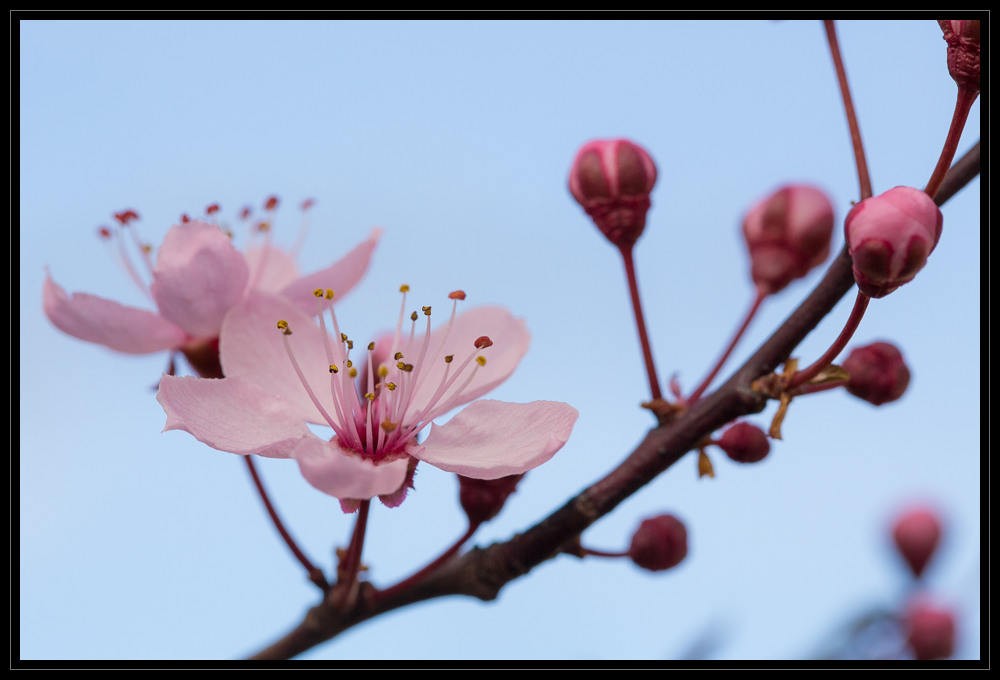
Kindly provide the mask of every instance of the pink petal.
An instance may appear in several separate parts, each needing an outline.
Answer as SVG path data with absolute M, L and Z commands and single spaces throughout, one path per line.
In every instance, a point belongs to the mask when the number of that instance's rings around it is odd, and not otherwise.
M 305 421 L 317 424 L 327 424 L 297 376 L 284 345 L 282 333 L 276 325 L 279 320 L 286 320 L 292 333 L 287 338 L 293 353 L 314 393 L 331 417 L 335 412 L 330 385 L 329 362 L 324 352 L 322 332 L 314 319 L 299 311 L 290 300 L 257 291 L 252 293 L 242 302 L 234 307 L 227 316 L 220 335 L 220 353 L 224 376 L 239 377 L 279 397 Z
M 173 227 L 167 234 L 158 254 L 151 291 L 162 316 L 184 329 L 195 338 L 210 338 L 218 335 L 225 313 L 244 296 L 249 274 L 246 261 L 217 226 L 199 222 L 188 222 Z
M 372 231 L 368 239 L 358 245 L 345 256 L 326 269 L 302 277 L 282 290 L 281 295 L 295 302 L 306 314 L 315 314 L 316 302 L 312 292 L 318 288 L 334 290 L 335 301 L 340 299 L 357 284 L 368 268 L 372 254 L 382 232 L 377 229 Z
M 294 256 L 286 251 L 269 245 L 251 248 L 242 251 L 250 274 L 248 282 L 249 289 L 254 289 L 272 293 L 278 293 L 284 288 L 299 278 L 298 267 Z
M 242 455 L 253 454 L 278 458 L 290 457 L 293 449 L 304 440 L 317 439 L 306 426 L 303 420 L 281 400 L 239 378 L 207 379 L 191 377 L 165 376 L 161 380 L 157 398 L 167 415 L 164 431 L 179 429 L 188 432 L 204 443 L 216 449 Z
M 567 441 L 578 415 L 577 410 L 565 403 L 548 401 L 537 401 L 525 404 L 508 403 L 494 400 L 480 400 L 471 404 L 442 426 L 434 425 L 423 444 L 410 447 L 406 451 L 418 459 L 447 471 L 478 479 L 494 479 L 509 475 L 523 473 L 549 460 Z
M 79 339 L 103 345 L 120 352 L 135 354 L 145 354 L 180 347 L 189 339 L 182 329 L 150 311 L 127 306 L 88 294 L 75 293 L 69 298 L 64 290 L 47 276 L 43 290 L 43 310 L 53 324 L 62 331 Z
M 443 358 L 447 355 L 455 355 L 451 368 L 452 375 L 469 355 L 476 352 L 475 341 L 482 336 L 488 336 L 493 344 L 479 352 L 487 359 L 484 366 L 469 365 L 465 371 L 477 370 L 474 379 L 460 392 L 455 392 L 464 382 L 463 376 L 449 390 L 444 402 L 436 404 L 427 418 L 432 418 L 454 408 L 465 404 L 487 393 L 508 378 L 529 348 L 530 335 L 523 320 L 515 318 L 507 310 L 497 307 L 475 307 L 457 315 L 449 331 L 445 323 L 433 331 L 427 345 L 427 355 L 419 364 L 417 379 L 419 383 L 412 399 L 412 406 L 407 413 L 410 417 L 429 404 L 444 377 L 447 364 Z M 406 361 L 417 362 L 424 342 L 423 337 L 416 337 L 411 345 L 401 347 Z
M 316 439 L 302 441 L 292 455 L 299 464 L 301 473 L 311 485 L 323 492 L 341 499 L 369 499 L 382 494 L 390 494 L 398 490 L 405 481 L 408 463 L 406 458 L 377 466 L 370 462 L 344 452 L 337 443 L 336 438 L 331 443 Z

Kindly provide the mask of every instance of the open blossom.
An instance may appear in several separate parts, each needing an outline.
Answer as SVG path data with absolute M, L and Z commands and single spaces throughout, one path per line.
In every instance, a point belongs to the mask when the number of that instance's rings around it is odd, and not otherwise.
M 157 397 L 167 414 L 166 430 L 183 429 L 213 448 L 234 453 L 294 458 L 310 485 L 341 500 L 346 510 L 355 501 L 379 496 L 389 506 L 401 503 L 416 460 L 475 479 L 493 479 L 523 473 L 550 459 L 565 443 L 578 415 L 575 409 L 561 402 L 539 401 L 523 404 L 477 399 L 507 379 L 527 350 L 530 338 L 523 322 L 500 307 L 479 307 L 456 315 L 461 290 L 451 294 L 453 304 L 448 324 L 431 331 L 431 307 L 406 315 L 406 286 L 394 335 L 358 347 L 341 328 L 330 303 L 334 291 L 317 288 L 314 303 L 325 309 L 318 321 L 276 296 L 256 292 L 233 309 L 224 322 L 219 346 L 225 378 L 220 380 L 164 376 Z M 437 418 L 465 404 L 469 405 L 442 425 L 435 424 L 421 442 L 417 436 Z M 306 423 L 331 427 L 332 438 L 317 436 Z
M 139 216 L 131 210 L 116 214 L 119 230 L 101 229 L 102 238 L 116 241 L 127 272 L 155 307 L 155 311 L 125 305 L 85 293 L 68 294 L 47 275 L 43 291 L 43 308 L 51 323 L 69 335 L 125 353 L 145 354 L 168 350 L 183 352 L 203 375 L 217 373 L 217 341 L 225 314 L 253 289 L 280 294 L 303 309 L 315 309 L 312 291 L 321 280 L 345 293 L 363 276 L 380 234 L 377 230 L 340 260 L 324 270 L 303 277 L 299 274 L 293 255 L 268 243 L 240 252 L 233 245 L 230 237 L 216 223 L 186 220 L 170 229 L 155 256 L 155 266 L 148 247 L 139 245 L 140 263 L 137 267 L 127 253 L 126 238 L 135 238 L 133 223 Z M 260 232 L 269 232 L 270 217 L 257 223 Z M 265 204 L 269 216 L 278 200 L 273 198 Z M 214 205 L 207 210 L 211 217 L 219 208 Z

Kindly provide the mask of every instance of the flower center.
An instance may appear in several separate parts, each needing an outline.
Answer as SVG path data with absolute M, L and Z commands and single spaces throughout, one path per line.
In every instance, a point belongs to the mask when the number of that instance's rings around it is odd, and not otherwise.
M 481 352 L 493 344 L 487 335 L 478 337 L 463 357 L 443 353 L 454 323 L 458 301 L 466 298 L 463 291 L 450 293 L 453 304 L 448 324 L 434 337 L 431 332 L 431 306 L 420 308 L 427 324 L 422 337 L 416 337 L 419 315 L 415 310 L 409 315 L 410 329 L 405 329 L 406 294 L 410 288 L 404 285 L 400 289 L 403 299 L 391 345 L 387 349 L 369 341 L 361 372 L 356 366 L 352 357 L 355 342 L 341 331 L 332 303 L 334 292 L 329 289 L 318 289 L 313 293 L 319 300 L 319 323 L 329 375 L 329 387 L 333 409 L 328 409 L 313 390 L 292 350 L 292 330 L 284 319 L 277 322 L 287 354 L 300 381 L 325 421 L 334 431 L 340 445 L 373 462 L 389 462 L 405 456 L 405 447 L 436 417 L 463 403 L 462 395 L 474 380 L 479 367 L 487 363 Z M 332 334 L 327 330 L 326 315 L 329 314 Z

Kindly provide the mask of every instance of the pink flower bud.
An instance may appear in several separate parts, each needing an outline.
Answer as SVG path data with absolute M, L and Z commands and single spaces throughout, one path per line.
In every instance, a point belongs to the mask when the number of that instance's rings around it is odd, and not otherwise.
M 770 446 L 767 435 L 758 427 L 748 422 L 738 422 L 727 429 L 716 443 L 727 455 L 731 459 L 740 463 L 752 463 L 761 461 L 769 454 Z
M 460 503 L 471 524 L 476 525 L 489 520 L 496 516 L 504 506 L 507 499 L 515 490 L 517 484 L 524 475 L 520 473 L 491 480 L 476 479 L 458 475 L 460 486 Z
M 949 657 L 954 653 L 955 637 L 955 619 L 952 612 L 925 602 L 918 602 L 910 607 L 905 617 L 905 624 L 907 632 L 907 643 L 918 660 L 926 660 L 943 659 Z
M 751 208 L 743 220 L 743 233 L 747 243 L 751 259 L 751 276 L 756 286 L 765 294 L 773 294 L 783 289 L 794 279 L 803 277 L 813 268 L 823 263 L 828 255 L 834 220 L 832 204 L 823 192 L 813 187 L 804 185 L 792 185 L 781 188 Z
M 979 92 L 980 88 L 980 20 L 939 20 L 938 22 L 943 32 L 943 37 L 947 44 L 947 62 L 949 72 L 958 85 Z
M 927 258 L 936 246 L 942 231 L 942 216 L 934 202 L 925 192 L 909 187 L 899 186 L 879 195 L 862 201 L 853 207 L 845 219 L 845 237 L 852 258 L 855 279 L 861 292 L 873 298 L 881 298 L 913 279 L 916 273 L 925 265 Z
M 637 566 L 652 571 L 660 571 L 672 568 L 680 563 L 687 554 L 687 532 L 683 523 L 672 515 L 665 514 L 643 520 L 632 537 L 628 555 Z
M 631 247 L 643 232 L 650 203 L 650 194 L 657 177 L 656 167 L 650 155 L 641 147 L 625 139 L 595 140 L 584 145 L 577 154 L 569 174 L 569 187 L 572 194 L 606 237 L 617 247 Z
M 846 388 L 849 393 L 870 403 L 877 406 L 897 400 L 903 395 L 910 381 L 910 372 L 899 350 L 892 344 L 885 342 L 876 342 L 863 347 L 855 348 L 841 366 L 850 375 Z
M 916 508 L 908 511 L 896 520 L 892 530 L 893 540 L 900 553 L 909 566 L 915 576 L 919 578 L 933 555 L 940 539 L 942 531 L 940 522 L 936 513 L 926 508 Z

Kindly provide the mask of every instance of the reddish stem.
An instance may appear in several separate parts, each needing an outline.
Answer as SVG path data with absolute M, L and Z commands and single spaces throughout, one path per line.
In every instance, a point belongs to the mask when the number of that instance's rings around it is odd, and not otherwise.
M 734 349 L 740 339 L 745 332 L 767 294 L 758 287 L 754 299 L 741 325 L 735 334 L 730 343 L 710 373 L 690 396 L 686 401 L 688 405 L 695 404 L 714 379 Z
M 340 560 L 337 569 L 337 586 L 343 586 L 340 596 L 338 605 L 342 607 L 349 601 L 352 593 L 356 591 L 357 577 L 360 572 L 361 558 L 365 535 L 370 504 L 370 500 L 366 499 L 360 503 L 350 544 Z
M 824 20 L 824 26 L 831 54 L 833 59 L 850 131 L 856 162 L 860 188 L 860 201 L 872 197 L 872 190 L 860 130 L 852 101 L 844 65 L 841 56 L 834 23 L 832 20 Z
M 629 287 L 631 300 L 644 359 L 646 370 L 650 385 L 650 389 L 653 400 L 663 399 L 662 397 L 644 320 L 632 252 L 632 244 L 619 246 L 619 250 L 622 256 Z
M 621 552 L 616 552 L 596 550 L 582 547 L 578 551 L 584 556 L 590 556 L 614 558 L 618 558 L 629 557 L 629 551 Z
M 957 99 L 952 121 L 938 162 L 925 189 L 926 193 L 933 199 L 950 167 L 971 108 L 978 95 L 977 91 L 964 87 L 959 87 Z
M 471 523 L 465 533 L 450 547 L 428 564 L 402 581 L 388 588 L 374 592 L 372 596 L 375 601 L 390 599 L 414 585 L 454 556 L 473 535 L 481 523 Z
M 871 298 L 859 291 L 849 319 L 838 337 L 827 351 L 815 362 L 803 371 L 797 372 L 787 386 L 788 390 L 801 386 L 817 375 L 834 361 L 849 341 L 858 327 Z
M 246 455 L 244 458 L 258 492 L 273 523 L 281 536 L 296 558 L 307 571 L 309 579 L 324 591 L 330 587 L 322 571 L 313 565 L 301 550 L 284 526 L 272 504 L 257 472 L 251 455 Z

